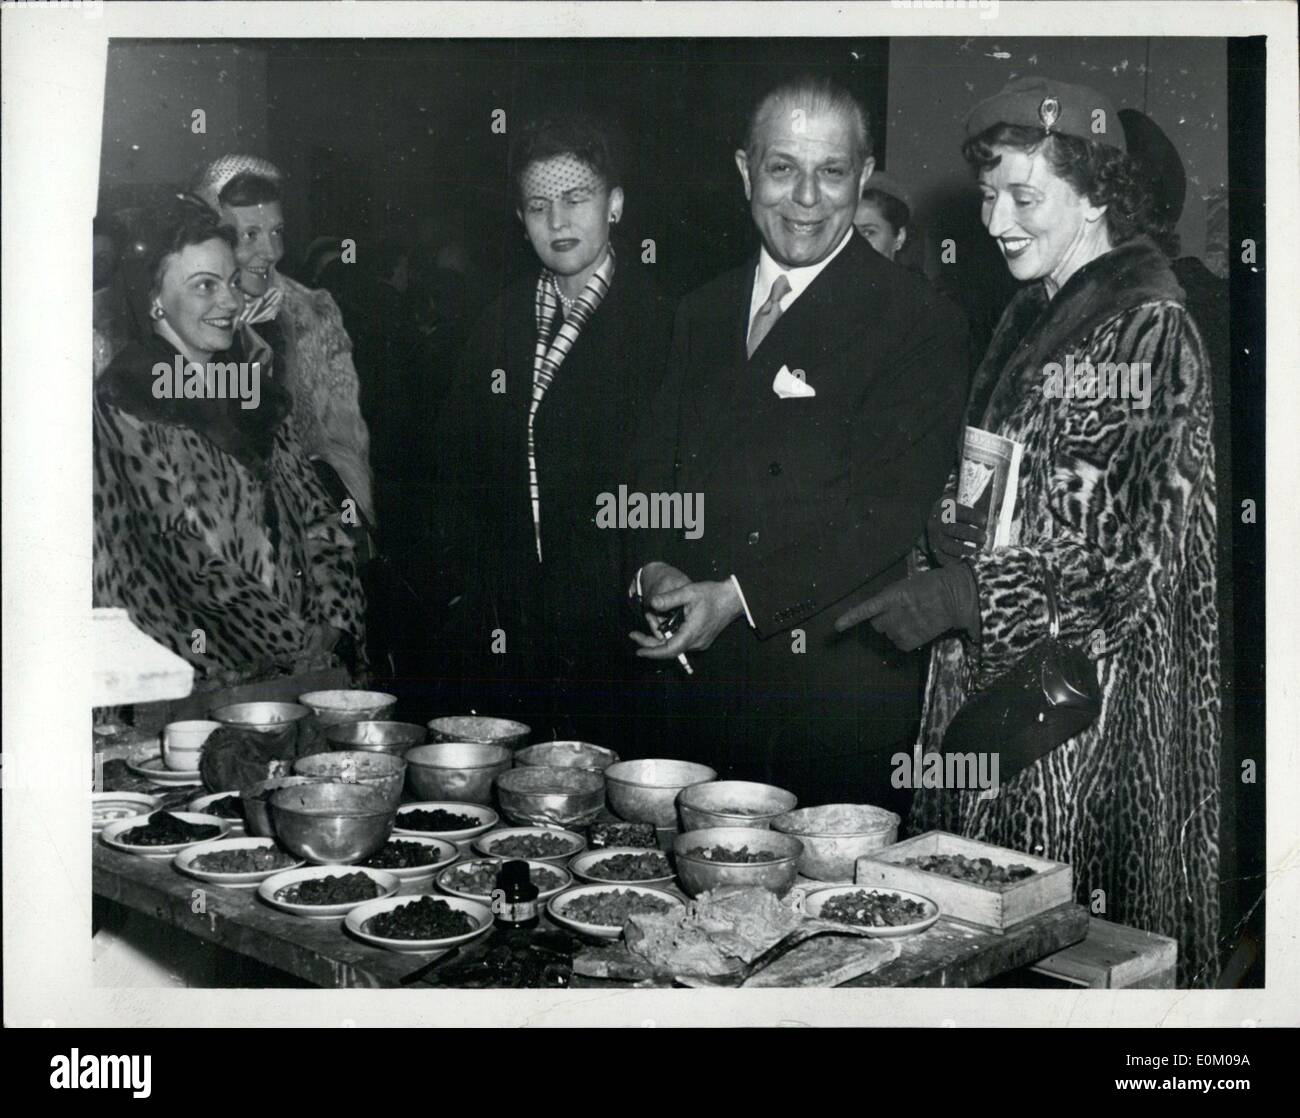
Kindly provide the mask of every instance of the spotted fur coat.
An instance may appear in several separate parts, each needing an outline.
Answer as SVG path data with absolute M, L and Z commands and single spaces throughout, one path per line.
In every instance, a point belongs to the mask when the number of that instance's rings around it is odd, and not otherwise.
M 319 457 L 332 465 L 368 522 L 376 524 L 369 450 L 369 433 L 360 408 L 360 386 L 352 355 L 352 345 L 336 302 L 327 291 L 311 289 L 281 273 L 275 282 L 285 291 L 277 322 L 285 342 L 285 378 L 294 402 L 293 416 L 304 448 L 310 457 Z
M 1099 671 L 1103 710 L 1094 725 L 1009 781 L 995 798 L 981 799 L 978 792 L 918 791 L 911 822 L 913 832 L 937 827 L 1072 864 L 1078 900 L 1108 919 L 1177 938 L 1180 986 L 1210 985 L 1217 975 L 1220 705 L 1215 552 L 1215 488 L 1208 361 L 1174 277 L 1154 244 L 1140 240 L 1124 244 L 1079 270 L 1049 303 L 1040 284 L 1020 291 L 1000 323 L 972 388 L 972 422 L 1024 444 L 1012 543 L 973 562 L 979 588 L 982 635 L 978 644 L 951 637 L 934 646 L 922 732 L 923 748 L 938 749 L 947 725 L 968 695 L 989 685 L 1046 634 L 1046 607 L 1039 558 L 1054 572 L 1062 612 L 1060 637 L 1085 649 Z M 1046 396 L 1044 365 L 1070 356 L 1092 361 L 1150 362 L 1150 406 L 1136 407 L 1132 399 L 1070 400 Z
M 257 423 L 230 410 L 184 408 L 197 402 L 151 400 L 149 369 L 155 360 L 169 361 L 169 348 L 152 341 L 127 347 L 98 381 L 94 395 L 94 536 L 93 589 L 95 606 L 125 606 L 137 627 L 196 666 L 199 684 L 212 686 L 334 665 L 329 653 L 308 652 L 309 635 L 321 622 L 352 635 L 358 648 L 364 647 L 364 602 L 354 563 L 351 542 L 297 439 L 287 394 L 264 379 Z

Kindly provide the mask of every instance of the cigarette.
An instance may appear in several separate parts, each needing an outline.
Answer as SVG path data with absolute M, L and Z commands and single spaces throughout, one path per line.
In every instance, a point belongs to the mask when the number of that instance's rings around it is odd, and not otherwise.
M 693 670 L 685 654 L 678 654 L 677 660 L 688 675 L 693 675 Z

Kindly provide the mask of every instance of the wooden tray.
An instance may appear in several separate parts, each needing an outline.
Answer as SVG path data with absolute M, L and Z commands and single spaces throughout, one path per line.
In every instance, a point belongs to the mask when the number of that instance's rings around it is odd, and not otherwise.
M 1073 899 L 1073 877 L 1070 865 L 939 831 L 931 831 L 859 858 L 856 864 L 856 884 L 882 885 L 927 896 L 938 904 L 942 915 L 1000 932 Z M 1024 864 L 1038 871 L 1032 877 L 1001 887 L 967 882 L 901 864 L 905 859 L 934 854 L 960 854 L 970 858 L 984 857 L 999 865 Z

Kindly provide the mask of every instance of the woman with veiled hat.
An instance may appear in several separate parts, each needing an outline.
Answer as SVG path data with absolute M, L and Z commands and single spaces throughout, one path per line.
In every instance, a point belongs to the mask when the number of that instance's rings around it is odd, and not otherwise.
M 196 666 L 200 690 L 335 666 L 364 644 L 364 605 L 350 541 L 297 437 L 288 394 L 278 378 L 249 363 L 234 379 L 228 369 L 241 354 L 231 354 L 245 302 L 233 234 L 198 200 L 179 195 L 137 221 L 119 268 L 133 336 L 96 382 L 94 397 L 94 604 L 125 607 L 137 627 Z
M 248 302 L 240 326 L 283 338 L 283 370 L 301 440 L 310 457 L 328 463 L 367 524 L 376 524 L 368 430 L 361 413 L 359 380 L 352 360 L 352 346 L 336 302 L 326 291 L 311 289 L 276 270 L 285 250 L 281 173 L 272 163 L 254 156 L 233 154 L 214 160 L 199 171 L 190 186 L 237 235 L 235 250 L 240 269 L 240 284 Z M 356 525 L 356 516 L 344 521 Z
M 984 223 L 1021 288 L 1006 311 L 974 381 L 967 422 L 1024 446 L 1009 544 L 985 551 L 987 524 L 972 508 L 939 502 L 927 537 L 934 567 L 896 584 L 840 619 L 842 628 L 866 619 L 904 649 L 935 641 L 921 737 L 927 752 L 953 745 L 944 735 L 1026 663 L 1034 663 L 1054 609 L 1062 642 L 1085 653 L 1100 695 L 1100 712 L 1089 725 L 1036 758 L 992 794 L 950 788 L 917 792 L 911 829 L 938 828 L 1071 864 L 1077 897 L 1094 915 L 1178 939 L 1180 986 L 1211 986 L 1217 975 L 1220 705 L 1215 554 L 1215 477 L 1209 375 L 1205 351 L 1165 257 L 1149 235 L 1160 231 L 1143 178 L 1127 155 L 1119 120 L 1110 101 L 1091 89 L 1040 78 L 1023 78 L 976 107 L 967 119 L 964 155 L 978 174 Z M 976 748 L 1005 753 L 1006 736 L 999 730 Z
M 511 159 L 516 217 L 539 262 L 489 307 L 468 338 L 461 375 L 440 415 L 434 448 L 439 460 L 438 517 L 449 533 L 449 559 L 464 593 L 457 636 L 469 656 L 463 702 L 485 712 L 510 714 L 530 724 L 539 735 L 609 741 L 626 729 L 627 664 L 619 526 L 601 517 L 602 500 L 630 481 L 627 457 L 634 427 L 657 386 L 671 338 L 671 308 L 652 283 L 639 251 L 616 254 L 610 236 L 622 217 L 625 202 L 616 137 L 603 122 L 585 113 L 569 113 L 536 120 L 520 131 Z

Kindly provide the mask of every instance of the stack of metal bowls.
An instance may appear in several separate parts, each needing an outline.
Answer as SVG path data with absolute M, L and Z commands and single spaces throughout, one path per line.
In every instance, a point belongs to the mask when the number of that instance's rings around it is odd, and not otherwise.
M 393 721 L 367 720 L 328 726 L 324 731 L 325 739 L 331 750 L 353 750 L 383 753 L 401 757 L 412 747 L 424 743 L 426 734 L 425 728 L 417 724 Z
M 486 804 L 492 803 L 493 785 L 497 777 L 512 767 L 513 751 L 504 745 L 462 741 L 458 742 L 436 742 L 411 748 L 405 755 L 411 787 L 417 799 L 428 801 L 453 801 Z
M 339 689 L 308 692 L 299 696 L 299 702 L 311 710 L 322 727 L 365 720 L 384 720 L 389 718 L 397 704 L 397 697 L 391 694 L 374 691 Z
M 677 797 L 684 788 L 715 779 L 717 774 L 713 769 L 698 763 L 666 759 L 644 759 L 616 763 L 607 768 L 604 773 L 609 804 L 614 813 L 625 821 L 650 823 L 659 829 L 675 829 L 677 824 Z
M 298 758 L 293 764 L 294 774 L 346 784 L 357 784 L 371 787 L 381 793 L 394 810 L 400 801 L 407 767 L 404 758 L 384 753 L 355 750 L 320 753 Z
M 578 768 L 531 766 L 507 770 L 497 777 L 496 786 L 501 810 L 516 825 L 558 826 L 564 828 L 584 826 L 593 821 L 604 807 L 605 783 L 600 773 Z
M 294 854 L 316 864 L 352 864 L 362 861 L 382 848 L 392 831 L 396 809 L 378 789 L 366 785 L 325 782 L 281 788 L 270 795 L 270 812 L 276 838 Z
M 526 743 L 531 733 L 531 728 L 520 722 L 499 718 L 474 715 L 435 718 L 428 723 L 430 742 L 480 743 L 504 746 L 512 751 L 519 749 Z
M 616 752 L 594 744 L 572 740 L 556 740 L 531 745 L 517 751 L 515 755 L 515 766 L 539 766 L 561 768 L 575 768 L 601 772 L 620 760 Z

